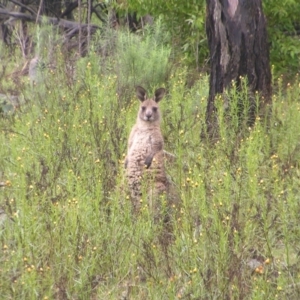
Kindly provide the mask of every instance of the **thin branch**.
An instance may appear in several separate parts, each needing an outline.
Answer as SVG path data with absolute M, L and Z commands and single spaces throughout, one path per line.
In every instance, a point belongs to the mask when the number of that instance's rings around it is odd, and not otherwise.
M 0 15 L 9 16 L 19 19 L 20 19 L 33 22 L 35 21 L 35 17 L 24 13 L 16 12 L 12 12 L 5 9 L 1 9 L 0 7 Z
M 96 9 L 95 9 L 97 5 L 94 7 L 92 7 L 92 12 L 96 14 L 96 15 L 103 23 L 107 23 L 107 22 L 99 13 Z
M 27 5 L 25 5 L 22 3 L 18 1 L 14 0 L 11 0 L 9 1 L 23 8 L 28 11 L 34 15 L 36 15 L 36 13 L 32 8 Z
M 78 11 L 79 27 L 79 49 L 78 49 L 80 57 L 82 54 L 82 48 L 81 41 L 82 37 L 81 22 L 82 22 L 81 17 L 82 10 L 80 9 L 82 9 L 81 4 L 81 0 L 78 0 Z
M 78 7 L 78 0 L 77 0 L 73 2 L 68 5 L 67 7 L 62 13 L 60 17 L 61 18 L 62 18 L 69 15 L 74 9 Z
M 41 11 L 43 4 L 43 0 L 41 0 L 38 10 L 38 12 L 36 18 L 36 23 L 37 23 L 40 16 Z
M 91 8 L 92 6 L 91 1 L 93 0 L 88 0 L 88 12 L 87 17 L 88 29 L 87 44 L 89 50 L 90 48 L 90 38 L 91 34 L 90 30 L 91 16 Z
M 58 20 L 57 18 L 53 17 L 44 17 L 48 22 L 48 24 L 51 24 L 59 27 L 65 30 L 68 29 L 80 28 L 81 27 L 83 28 L 87 27 L 87 24 L 82 24 L 78 22 L 62 19 Z M 37 18 L 34 16 L 24 13 L 18 12 L 12 12 L 5 9 L 0 9 L 0 16 L 3 15 L 3 16 L 14 17 L 14 18 L 32 22 L 35 22 L 42 23 L 42 18 L 41 16 L 37 16 Z M 89 25 L 91 32 L 95 32 L 96 30 L 101 29 L 99 26 L 92 24 Z

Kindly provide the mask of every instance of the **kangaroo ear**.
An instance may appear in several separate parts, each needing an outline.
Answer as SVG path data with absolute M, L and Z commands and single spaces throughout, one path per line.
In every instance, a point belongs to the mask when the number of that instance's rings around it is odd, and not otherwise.
M 156 90 L 155 93 L 155 99 L 154 97 L 155 102 L 158 102 L 164 97 L 165 93 L 165 89 L 164 88 L 160 88 Z
M 145 101 L 147 96 L 146 95 L 147 92 L 146 91 L 143 87 L 139 86 L 137 86 L 136 89 L 136 95 L 140 101 L 143 101 L 141 102 Z

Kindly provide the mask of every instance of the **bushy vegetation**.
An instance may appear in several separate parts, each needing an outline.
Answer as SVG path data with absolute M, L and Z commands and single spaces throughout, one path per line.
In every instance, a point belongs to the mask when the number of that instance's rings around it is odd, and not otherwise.
M 125 12 L 136 12 L 140 16 L 147 14 L 151 14 L 156 18 L 161 15 L 163 22 L 170 32 L 173 44 L 177 51 L 178 56 L 184 57 L 185 63 L 202 70 L 208 67 L 204 65 L 208 58 L 208 51 L 205 27 L 206 7 L 206 1 L 186 1 L 176 0 L 162 1 L 158 0 L 154 1 L 142 0 L 127 0 L 125 1 L 119 1 L 115 4 L 116 8 L 121 14 Z M 277 77 L 284 72 L 289 71 L 289 75 L 292 76 L 299 71 L 300 65 L 300 39 L 299 41 L 300 25 L 299 19 L 300 3 L 298 0 L 285 0 L 283 3 L 276 0 L 262 0 L 263 8 L 267 21 L 267 27 L 270 46 L 270 53 L 271 63 L 275 66 L 274 70 Z
M 271 61 L 275 66 L 276 74 L 286 73 L 288 72 L 291 76 L 300 71 L 300 41 L 299 37 L 300 31 L 300 24 L 298 16 L 298 12 L 300 11 L 300 2 L 295 0 L 287 0 L 282 3 L 279 3 L 273 0 L 263 0 L 263 6 L 267 20 L 267 25 L 270 47 L 270 55 Z
M 241 101 L 247 103 L 247 85 L 240 90 L 233 87 L 226 97 L 217 100 L 220 135 L 216 141 L 205 140 L 205 114 L 208 91 L 208 77 L 200 74 L 191 88 L 186 87 L 189 74 L 183 65 L 174 66 L 169 60 L 170 49 L 155 37 L 161 33 L 153 31 L 137 38 L 125 33 L 116 33 L 112 40 L 110 55 L 100 55 L 105 41 L 100 46 L 96 40 L 92 53 L 83 58 L 68 57 L 56 46 L 51 57 L 52 67 L 43 69 L 45 76 L 38 84 L 31 84 L 26 76 L 16 82 L 1 76 L 1 92 L 16 89 L 24 103 L 13 113 L 2 113 L 0 120 L 0 210 L 0 287 L 2 299 L 273 299 L 298 299 L 300 268 L 298 256 L 300 244 L 299 217 L 300 212 L 299 199 L 300 178 L 299 167 L 300 79 L 296 77 L 293 83 L 283 86 L 281 78 L 275 80 L 273 101 L 267 113 L 257 118 L 253 127 L 247 127 L 247 105 L 240 106 Z M 172 241 L 168 245 L 161 239 L 162 223 L 154 220 L 145 204 L 139 216 L 133 215 L 125 183 L 123 163 L 129 131 L 136 118 L 138 101 L 134 95 L 134 84 L 142 84 L 152 89 L 164 85 L 168 90 L 168 94 L 161 104 L 163 115 L 162 130 L 165 141 L 165 149 L 176 156 L 176 161 L 166 163 L 168 175 L 179 193 L 181 201 L 172 219 Z M 13 57 L 8 54 L 2 56 L 9 71 L 21 63 L 17 55 Z

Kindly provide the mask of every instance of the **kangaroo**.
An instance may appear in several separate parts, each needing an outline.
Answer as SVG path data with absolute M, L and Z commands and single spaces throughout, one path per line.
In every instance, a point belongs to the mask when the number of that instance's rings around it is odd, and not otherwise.
M 150 207 L 153 208 L 155 199 L 152 199 L 167 191 L 168 181 L 164 170 L 163 137 L 160 128 L 161 117 L 158 103 L 163 97 L 166 89 L 162 88 L 157 89 L 153 98 L 147 98 L 147 93 L 145 89 L 139 86 L 136 89 L 137 98 L 141 101 L 136 123 L 133 127 L 130 134 L 128 142 L 128 150 L 125 162 L 126 174 L 133 204 L 135 210 L 139 210 L 142 196 L 142 190 L 146 192 Z

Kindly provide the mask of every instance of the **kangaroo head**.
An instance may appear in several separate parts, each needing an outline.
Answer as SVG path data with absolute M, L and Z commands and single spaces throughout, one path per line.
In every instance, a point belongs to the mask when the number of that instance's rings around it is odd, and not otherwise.
M 158 102 L 162 99 L 165 93 L 165 89 L 164 88 L 160 88 L 155 91 L 155 94 L 153 98 L 147 98 L 147 93 L 145 89 L 139 86 L 137 86 L 136 90 L 136 94 L 138 98 L 141 102 L 138 116 L 140 120 L 147 122 L 155 122 L 160 120 L 160 114 Z

